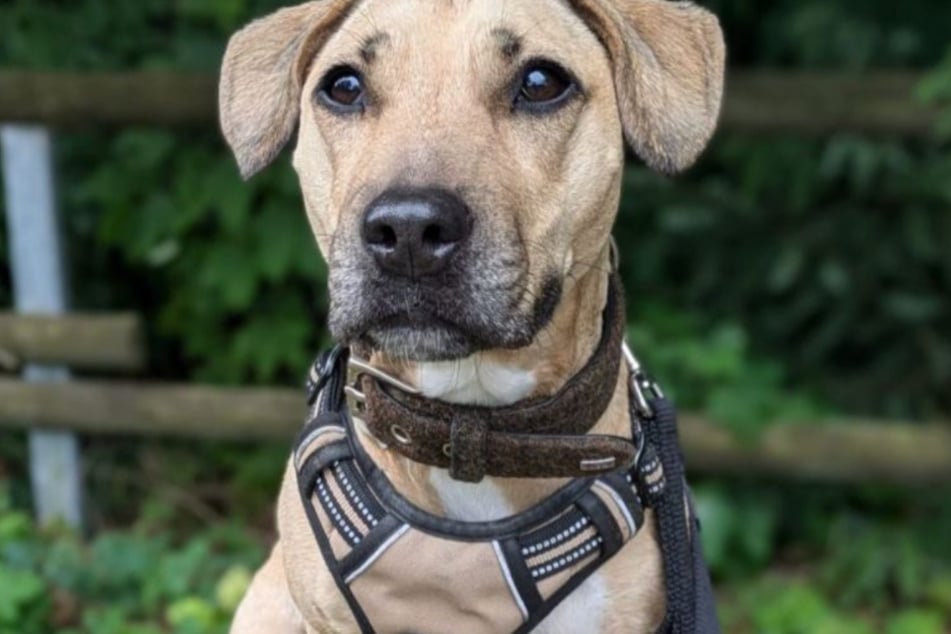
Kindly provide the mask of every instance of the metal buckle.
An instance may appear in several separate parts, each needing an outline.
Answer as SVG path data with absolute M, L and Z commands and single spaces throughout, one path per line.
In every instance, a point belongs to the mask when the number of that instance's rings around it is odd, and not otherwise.
M 366 397 L 359 384 L 360 378 L 365 375 L 373 378 L 380 382 L 388 385 L 410 395 L 421 395 L 421 391 L 415 387 L 404 382 L 372 365 L 367 361 L 351 354 L 348 360 L 347 384 L 344 389 L 346 396 L 359 411 L 363 411 L 366 401 Z
M 665 397 L 659 385 L 648 376 L 626 342 L 622 346 L 622 353 L 630 369 L 631 374 L 630 385 L 634 400 L 635 407 L 640 415 L 646 418 L 653 418 L 654 412 L 650 404 L 651 400 Z
M 367 361 L 351 354 L 348 361 L 348 368 L 347 385 L 345 389 L 346 394 L 361 404 L 366 402 L 365 394 L 360 390 L 359 381 L 362 376 L 366 375 L 410 395 L 422 395 L 420 390 L 373 366 Z
M 359 385 L 360 378 L 365 375 L 397 389 L 410 395 L 420 395 L 421 391 L 414 387 L 373 366 L 367 361 L 352 354 L 348 359 L 347 378 L 344 390 L 349 406 L 359 414 L 365 411 L 366 396 Z M 359 416 L 353 418 L 357 425 L 364 434 L 375 441 L 381 449 L 387 449 L 389 445 L 376 437 Z M 391 430 L 395 438 L 402 444 L 410 444 L 413 440 L 400 428 L 395 431 Z

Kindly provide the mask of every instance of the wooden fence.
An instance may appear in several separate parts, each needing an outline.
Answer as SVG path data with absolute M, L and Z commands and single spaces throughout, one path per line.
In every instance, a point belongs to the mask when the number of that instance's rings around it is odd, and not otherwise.
M 65 282 L 62 278 L 49 128 L 147 126 L 216 127 L 216 77 L 209 74 L 146 72 L 120 74 L 37 72 L 0 69 L 0 115 L 13 265 L 19 279 L 15 287 L 19 314 L 0 314 L 0 372 L 22 371 L 21 379 L 0 377 L 0 426 L 31 430 L 31 471 L 41 522 L 63 517 L 77 526 L 81 521 L 81 476 L 76 433 L 156 435 L 237 439 L 291 439 L 303 416 L 300 389 L 234 389 L 128 381 L 70 380 L 68 369 L 131 373 L 143 371 L 145 363 L 140 321 L 133 315 L 63 315 L 68 301 Z M 681 434 L 689 468 L 697 472 L 794 478 L 847 483 L 921 484 L 951 481 L 951 425 L 885 422 L 777 423 L 749 444 L 739 441 L 720 426 L 697 415 L 683 416 Z M 852 131 L 914 138 L 931 134 L 940 112 L 915 96 L 921 75 L 905 72 L 824 75 L 730 72 L 720 128 L 750 134 L 785 133 L 820 135 Z
M 852 131 L 919 136 L 930 133 L 938 114 L 937 108 L 925 104 L 916 97 L 916 87 L 921 79 L 921 74 L 906 72 L 879 72 L 863 74 L 777 74 L 773 72 L 730 71 L 728 78 L 721 127 L 728 130 L 755 132 L 787 132 L 817 134 Z M 0 72 L 0 121 L 33 122 L 57 127 L 149 125 L 170 126 L 196 125 L 215 126 L 217 78 L 213 75 L 154 72 L 115 74 L 87 73 L 42 73 L 6 70 Z
M 301 425 L 306 412 L 302 389 L 260 388 L 234 388 L 110 380 L 73 380 L 64 384 L 30 383 L 10 378 L 0 378 L 0 427 L 68 429 L 85 434 L 160 436 L 236 440 L 291 440 Z M 846 483 L 924 484 L 951 481 L 951 425 L 861 421 L 800 421 L 772 425 L 761 436 L 749 442 L 740 441 L 721 426 L 699 415 L 687 413 L 681 419 L 681 434 L 689 468 L 700 473 L 774 477 Z M 11 353 L 23 362 L 65 363 L 74 361 L 83 366 L 103 368 L 105 360 L 98 349 L 108 348 L 123 369 L 136 369 L 143 356 L 134 341 L 142 326 L 130 315 L 51 319 L 0 315 L 0 345 L 17 340 Z M 54 340 L 72 340 L 88 335 L 97 345 L 89 357 L 79 358 L 77 349 L 68 345 L 56 350 L 47 345 Z

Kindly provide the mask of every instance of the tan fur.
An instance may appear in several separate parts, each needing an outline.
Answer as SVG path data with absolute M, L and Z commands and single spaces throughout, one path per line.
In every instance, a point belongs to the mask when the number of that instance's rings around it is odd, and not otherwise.
M 298 128 L 294 161 L 314 235 L 332 270 L 344 270 L 360 245 L 358 225 L 366 204 L 391 185 L 439 186 L 464 193 L 499 250 L 518 263 L 505 283 L 520 290 L 518 310 L 529 310 L 546 276 L 555 271 L 564 281 L 561 299 L 550 323 L 526 348 L 477 352 L 478 358 L 533 372 L 536 394 L 553 393 L 586 362 L 599 337 L 609 263 L 607 241 L 619 203 L 624 137 L 644 161 L 663 172 L 683 169 L 693 161 L 712 134 L 719 111 L 724 59 L 722 37 L 715 17 L 690 3 L 656 0 L 316 0 L 254 22 L 231 39 L 223 68 L 220 95 L 222 128 L 245 176 L 253 175 L 271 161 Z M 280 543 L 255 580 L 236 618 L 232 632 L 357 632 L 355 622 L 322 561 L 298 496 L 293 468 L 288 465 L 278 505 Z M 646 529 L 598 572 L 609 597 L 601 632 L 650 632 L 664 615 L 662 570 L 650 512 Z M 549 117 L 515 117 L 502 98 L 515 67 L 499 53 L 499 26 L 521 37 L 520 58 L 549 57 L 571 70 L 583 85 L 583 95 Z M 315 104 L 313 96 L 325 72 L 342 62 L 359 67 L 367 76 L 373 101 L 361 117 L 340 118 Z M 381 449 L 369 438 L 363 444 L 402 494 L 432 513 L 444 512 L 428 468 Z M 525 509 L 557 489 L 561 481 L 486 479 L 486 485 L 499 488 L 514 511 Z M 627 377 L 621 376 L 610 407 L 593 432 L 627 434 Z M 414 363 L 376 355 L 372 361 L 408 378 L 414 375 Z M 361 62 L 360 48 L 381 31 L 387 35 L 374 41 L 372 63 Z

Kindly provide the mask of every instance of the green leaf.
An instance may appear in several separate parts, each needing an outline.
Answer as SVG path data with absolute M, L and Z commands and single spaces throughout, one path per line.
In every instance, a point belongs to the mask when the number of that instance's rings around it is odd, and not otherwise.
M 884 634 L 942 634 L 946 632 L 946 623 L 939 612 L 921 610 L 907 610 L 893 616 L 889 619 Z
M 10 626 L 32 620 L 31 612 L 35 614 L 38 606 L 44 604 L 47 592 L 45 584 L 40 577 L 28 571 L 14 570 L 0 565 L 0 588 L 4 588 L 0 595 L 0 625 Z

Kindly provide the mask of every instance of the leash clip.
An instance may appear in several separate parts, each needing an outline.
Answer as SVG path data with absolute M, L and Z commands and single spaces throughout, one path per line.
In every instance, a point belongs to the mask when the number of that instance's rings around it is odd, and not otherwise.
M 640 416 L 646 419 L 654 418 L 654 411 L 651 405 L 652 400 L 665 397 L 663 392 L 658 384 L 648 376 L 626 342 L 622 346 L 622 353 L 629 367 L 631 375 L 630 382 L 631 391 L 634 398 L 634 406 Z

